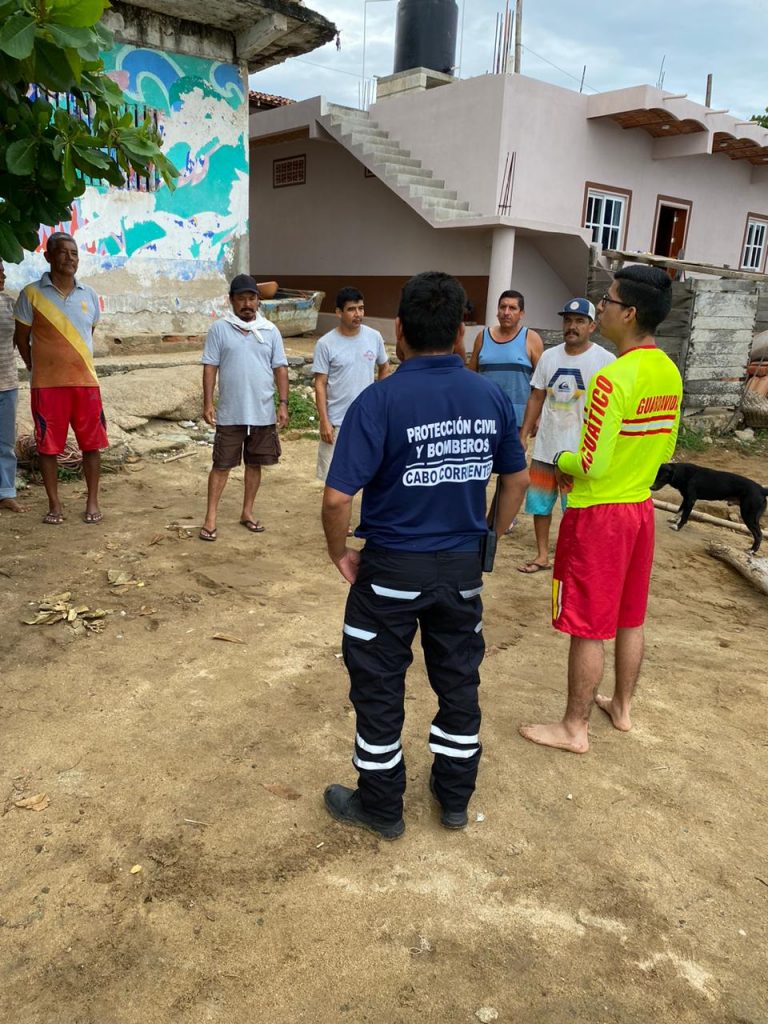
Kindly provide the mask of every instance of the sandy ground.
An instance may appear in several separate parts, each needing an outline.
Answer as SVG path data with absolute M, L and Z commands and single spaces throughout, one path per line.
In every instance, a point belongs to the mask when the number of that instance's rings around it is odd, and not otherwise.
M 282 464 L 268 473 L 256 508 L 268 531 L 256 538 L 237 525 L 239 480 L 225 492 L 216 544 L 196 540 L 204 504 L 208 451 L 167 465 L 147 459 L 105 479 L 101 527 L 82 524 L 83 484 L 63 484 L 68 520 L 60 527 L 42 527 L 43 493 L 34 487 L 27 516 L 0 515 L 1 686 L 0 693 L 0 1021 L 18 1024 L 131 1024 L 228 1022 L 470 1022 L 763 1024 L 767 1021 L 766 926 L 768 919 L 766 677 L 766 598 L 705 552 L 708 539 L 726 532 L 691 523 L 680 535 L 667 530 L 662 513 L 648 629 L 648 651 L 631 734 L 619 734 L 595 711 L 590 754 L 580 757 L 533 747 L 516 734 L 518 722 L 558 716 L 562 709 L 567 641 L 548 626 L 550 576 L 523 577 L 514 569 L 533 549 L 529 519 L 505 542 L 485 592 L 484 757 L 468 830 L 454 835 L 440 828 L 428 791 L 427 729 L 434 707 L 419 654 L 409 676 L 405 744 L 408 760 L 407 833 L 392 845 L 329 820 L 320 801 L 325 783 L 354 780 L 350 759 L 353 724 L 339 649 L 346 586 L 326 559 L 319 523 L 312 440 L 287 440 Z M 27 626 L 33 600 L 65 589 L 78 603 L 110 610 L 103 633 L 75 637 L 68 625 Z M 700 460 L 765 478 L 764 460 L 712 452 Z M 107 584 L 107 569 L 126 570 L 147 585 L 115 589 Z M 18 809 L 13 801 L 41 792 L 51 799 L 42 812 Z M 212 639 L 217 632 L 241 638 L 243 645 Z

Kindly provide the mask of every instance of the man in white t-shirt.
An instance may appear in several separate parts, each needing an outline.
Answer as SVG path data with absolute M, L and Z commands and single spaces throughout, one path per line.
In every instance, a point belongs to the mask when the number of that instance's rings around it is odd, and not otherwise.
M 559 313 L 563 319 L 564 344 L 545 351 L 538 362 L 531 380 L 531 391 L 520 432 L 521 443 L 525 446 L 538 420 L 539 425 L 535 440 L 530 471 L 530 483 L 526 496 L 525 511 L 533 515 L 537 552 L 535 558 L 523 564 L 518 570 L 527 575 L 551 569 L 548 550 L 552 513 L 559 492 L 555 474 L 555 455 L 564 450 L 577 450 L 580 437 L 588 383 L 593 375 L 616 357 L 590 339 L 596 327 L 594 305 L 585 298 L 576 297 L 567 302 Z M 561 507 L 565 508 L 565 493 L 561 497 Z
M 374 381 L 378 366 L 378 380 L 383 379 L 389 373 L 389 362 L 381 334 L 363 324 L 364 300 L 362 293 L 353 287 L 345 287 L 340 290 L 336 298 L 336 314 L 339 320 L 338 326 L 317 341 L 312 368 L 314 375 L 315 391 L 320 427 L 320 440 L 317 463 L 317 476 L 320 481 L 325 482 L 332 458 L 336 436 L 347 410 L 357 396 Z

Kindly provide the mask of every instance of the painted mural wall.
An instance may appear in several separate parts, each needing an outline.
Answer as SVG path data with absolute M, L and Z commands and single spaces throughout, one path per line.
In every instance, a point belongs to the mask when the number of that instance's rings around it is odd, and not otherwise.
M 47 236 L 54 230 L 67 230 L 75 236 L 81 252 L 80 276 L 101 294 L 106 318 L 115 330 L 156 333 L 165 331 L 191 333 L 206 326 L 190 324 L 184 314 L 211 315 L 225 290 L 224 280 L 237 271 L 238 249 L 245 251 L 248 227 L 248 107 L 239 66 L 202 58 L 122 45 L 103 55 L 107 71 L 122 87 L 128 103 L 155 110 L 167 155 L 182 172 L 174 192 L 161 182 L 156 191 L 135 186 L 130 189 L 91 187 L 74 204 L 71 222 L 40 229 L 40 248 L 17 267 L 8 267 L 8 289 L 16 290 L 48 269 L 42 254 Z M 130 324 L 119 324 L 121 313 L 133 316 Z

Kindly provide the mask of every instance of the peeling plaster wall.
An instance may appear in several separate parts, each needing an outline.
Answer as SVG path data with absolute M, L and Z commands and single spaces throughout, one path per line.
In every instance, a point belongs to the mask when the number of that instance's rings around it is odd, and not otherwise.
M 224 307 L 229 277 L 248 268 L 248 108 L 245 76 L 237 64 L 127 44 L 119 45 L 103 56 L 107 71 L 121 86 L 128 100 L 158 109 L 165 153 L 182 172 L 174 192 L 162 184 L 156 192 L 143 192 L 91 186 L 73 205 L 72 221 L 40 230 L 40 248 L 20 265 L 8 267 L 8 289 L 15 291 L 48 269 L 43 256 L 44 242 L 53 229 L 72 232 L 80 248 L 80 277 L 101 295 L 103 312 L 100 333 L 108 335 L 130 334 L 181 335 L 205 333 L 213 316 Z
M 207 59 L 236 64 L 235 41 L 232 33 L 190 20 L 186 20 L 155 12 L 117 0 L 113 0 L 111 9 L 105 13 L 103 22 L 114 34 L 117 41 L 141 47 L 180 54 L 188 54 Z M 187 19 L 193 19 L 194 13 L 187 9 Z

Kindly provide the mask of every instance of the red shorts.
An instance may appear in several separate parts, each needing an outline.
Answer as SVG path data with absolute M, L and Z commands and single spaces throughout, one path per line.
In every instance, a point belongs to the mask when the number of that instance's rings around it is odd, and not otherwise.
M 650 497 L 646 502 L 604 505 L 566 510 L 560 527 L 553 569 L 553 624 L 556 629 L 576 637 L 601 640 L 615 637 L 617 629 L 640 627 L 645 619 L 654 548 L 654 509 Z
M 100 389 L 96 387 L 61 387 L 31 388 L 31 406 L 35 427 L 35 436 L 38 453 L 45 455 L 59 455 L 64 451 L 69 427 L 71 425 L 81 452 L 86 452 L 108 448 L 106 423 L 101 400 Z

